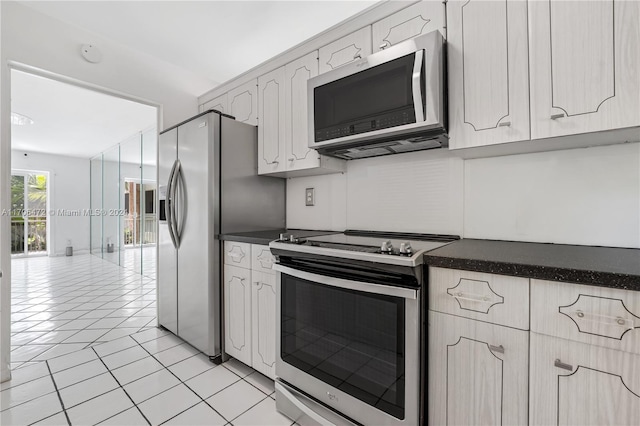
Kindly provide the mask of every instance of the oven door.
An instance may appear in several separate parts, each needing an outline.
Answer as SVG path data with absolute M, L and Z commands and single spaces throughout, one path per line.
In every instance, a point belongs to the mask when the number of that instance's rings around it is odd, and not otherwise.
M 277 264 L 273 266 L 277 273 L 277 319 L 276 376 L 282 381 L 359 423 L 375 425 L 416 425 L 419 419 L 420 353 L 420 290 L 376 284 L 326 276 Z M 300 412 L 284 412 L 289 416 L 307 423 L 333 424 L 330 419 L 317 420 L 326 409 L 315 409 L 310 398 L 297 398 L 294 392 L 278 392 L 276 398 L 297 399 L 286 404 L 278 403 L 278 407 L 296 405 Z

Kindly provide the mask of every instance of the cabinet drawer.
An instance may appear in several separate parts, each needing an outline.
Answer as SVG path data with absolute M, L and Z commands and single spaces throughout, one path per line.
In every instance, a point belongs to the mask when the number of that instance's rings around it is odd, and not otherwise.
M 245 243 L 230 241 L 225 241 L 224 246 L 224 263 L 230 265 L 248 269 L 251 269 L 251 248 L 249 243 Z
M 272 274 L 276 272 L 272 270 L 272 266 L 275 261 L 274 257 L 271 253 L 269 247 L 265 245 L 257 245 L 253 244 L 251 247 L 251 270 Z
M 429 267 L 429 310 L 452 314 L 491 323 L 509 326 L 525 330 L 529 330 L 529 279 L 484 273 L 441 268 Z
M 537 280 L 532 280 L 531 299 L 531 330 L 545 335 L 554 336 L 623 351 L 640 354 L 640 292 L 575 284 Z

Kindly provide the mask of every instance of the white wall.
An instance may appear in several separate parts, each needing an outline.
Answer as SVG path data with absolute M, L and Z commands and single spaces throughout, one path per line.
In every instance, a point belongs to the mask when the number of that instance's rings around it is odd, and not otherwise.
M 0 3 L 3 9 L 2 42 L 3 65 L 7 59 L 34 67 L 144 99 L 163 107 L 164 120 L 163 125 L 168 127 L 181 121 L 197 112 L 197 96 L 212 87 L 215 83 L 173 65 L 62 22 L 15 2 L 5 1 Z M 89 63 L 80 56 L 80 46 L 85 43 L 92 43 L 103 52 L 103 61 L 98 64 Z
M 350 161 L 345 174 L 289 179 L 287 183 L 287 227 L 340 230 L 359 229 L 452 234 L 468 238 L 640 248 L 640 143 L 618 145 L 468 160 L 462 160 L 446 150 L 421 152 Z M 307 186 L 316 188 L 316 207 L 304 207 L 304 190 Z
M 90 208 L 90 192 L 89 171 L 90 163 L 88 159 L 20 151 L 11 151 L 12 169 L 35 171 L 44 171 L 49 173 L 49 210 L 81 210 Z M 49 254 L 55 256 L 65 255 L 66 241 L 71 238 L 75 253 L 88 252 L 90 240 L 90 227 L 89 216 L 69 216 L 51 215 L 47 218 L 50 229 Z
M 640 247 L 640 143 L 629 144 L 471 160 L 465 161 L 465 190 L 464 233 L 466 238 L 475 238 L 625 247 Z

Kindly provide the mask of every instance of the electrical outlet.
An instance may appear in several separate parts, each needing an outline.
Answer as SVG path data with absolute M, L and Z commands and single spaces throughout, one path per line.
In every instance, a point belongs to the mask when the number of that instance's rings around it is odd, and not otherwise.
M 315 202 L 315 199 L 314 188 L 306 188 L 305 191 L 305 205 L 308 206 L 314 206 Z

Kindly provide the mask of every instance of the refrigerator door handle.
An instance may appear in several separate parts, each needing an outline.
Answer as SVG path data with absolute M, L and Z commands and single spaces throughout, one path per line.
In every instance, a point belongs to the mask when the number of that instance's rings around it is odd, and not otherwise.
M 177 250 L 178 245 L 174 231 L 173 222 L 173 207 L 174 201 L 172 192 L 173 190 L 173 186 L 172 184 L 174 179 L 177 163 L 178 165 L 178 160 L 176 159 L 171 169 L 168 180 L 167 187 L 167 192 L 165 206 L 165 216 L 166 216 L 169 233 L 172 243 Z
M 176 160 L 175 169 L 171 182 L 171 197 L 172 201 L 171 206 L 171 214 L 172 218 L 170 223 L 170 227 L 174 235 L 175 242 L 174 244 L 176 248 L 180 248 L 180 236 L 184 219 L 184 216 L 178 218 L 176 206 L 178 203 L 178 191 L 180 188 L 180 195 L 182 199 L 180 201 L 181 207 L 184 203 L 184 189 L 178 187 L 181 183 L 181 164 L 180 160 Z

